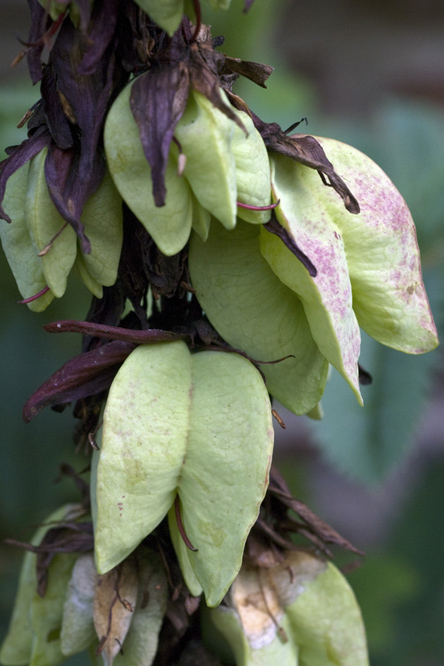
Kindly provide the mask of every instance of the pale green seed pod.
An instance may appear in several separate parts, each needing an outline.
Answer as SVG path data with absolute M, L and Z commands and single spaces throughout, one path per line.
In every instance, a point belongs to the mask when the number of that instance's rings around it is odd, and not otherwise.
M 171 36 L 175 33 L 181 22 L 185 9 L 185 0 L 136 0 L 137 3 L 157 24 Z
M 123 222 L 122 199 L 115 186 L 108 169 L 99 187 L 89 198 L 84 207 L 81 218 L 85 230 L 85 234 L 91 243 L 91 253 L 82 255 L 84 264 L 92 279 L 102 286 L 112 286 L 116 281 L 123 239 Z M 78 254 L 82 254 L 79 246 Z
M 245 127 L 246 132 L 236 124 L 231 145 L 231 149 L 235 160 L 237 195 L 237 201 L 249 205 L 259 207 L 268 206 L 271 202 L 271 191 L 270 168 L 268 153 L 263 140 L 260 134 L 255 127 L 251 118 L 247 113 L 233 109 L 239 119 Z M 253 211 L 238 206 L 237 217 L 254 224 L 265 224 L 271 219 L 271 211 Z
M 28 184 L 25 203 L 26 224 L 35 249 L 36 254 L 46 252 L 41 258 L 43 271 L 48 286 L 57 298 L 62 297 L 66 289 L 67 279 L 75 260 L 77 252 L 77 244 L 76 235 L 73 229 L 62 217 L 51 200 L 46 181 L 44 170 L 47 149 L 46 147 L 30 160 L 28 175 Z M 61 233 L 54 239 L 59 232 Z
M 178 176 L 176 159 L 170 154 L 165 176 L 165 184 L 167 193 L 165 206 L 156 207 L 152 191 L 151 169 L 146 159 L 141 143 L 139 130 L 130 108 L 129 100 L 131 88 L 131 84 L 124 88 L 111 107 L 106 120 L 104 137 L 105 147 L 110 173 L 121 196 L 132 211 L 148 231 L 163 254 L 170 256 L 179 252 L 185 245 L 188 240 L 192 223 L 192 201 L 190 189 L 186 179 Z
M 297 414 L 304 414 L 314 408 L 323 393 L 327 376 L 328 364 L 314 340 L 301 302 L 297 296 L 277 278 L 261 254 L 259 245 L 260 233 L 258 226 L 239 221 L 235 230 L 227 231 L 213 221 L 208 239 L 204 244 L 194 233 L 190 241 L 189 258 L 190 275 L 198 300 L 213 326 L 230 345 L 245 352 L 258 361 L 275 361 L 292 356 L 273 364 L 260 366 L 266 378 L 268 391 L 287 408 Z
M 181 119 L 177 124 L 174 134 L 186 159 L 184 174 L 200 204 L 205 208 L 228 229 L 235 228 L 237 205 L 236 164 L 232 149 L 232 144 L 236 123 L 217 108 L 213 104 L 205 95 L 194 90 L 190 90 L 187 106 Z M 229 104 L 221 90 L 221 97 Z
M 61 631 L 65 598 L 73 567 L 78 555 L 74 553 L 63 553 L 55 556 L 49 568 L 48 583 L 45 596 L 41 597 L 35 591 L 30 609 L 32 630 L 34 635 L 31 655 L 30 666 L 57 666 L 65 659 L 61 649 L 60 635 Z
M 405 202 L 386 174 L 368 157 L 352 147 L 331 139 L 318 139 L 359 202 L 361 212 L 355 216 L 346 210 L 336 193 L 322 183 L 316 172 L 281 155 L 273 156 L 272 184 L 274 196 L 282 201 L 275 213 L 283 226 L 318 269 L 318 275 L 313 281 L 317 286 L 319 297 L 313 297 L 313 290 L 290 265 L 289 251 L 285 248 L 278 251 L 278 241 L 267 238 L 261 250 L 279 278 L 298 293 L 304 301 L 313 333 L 325 355 L 340 372 L 340 360 L 333 350 L 335 336 L 344 361 L 343 374 L 351 380 L 346 351 L 347 346 L 357 347 L 356 325 L 351 326 L 351 304 L 349 283 L 353 294 L 352 307 L 359 326 L 381 343 L 407 353 L 423 353 L 434 349 L 439 342 L 422 279 L 419 253 L 414 224 Z M 330 334 L 319 316 L 321 309 L 316 303 L 323 302 L 322 307 L 330 319 Z M 333 293 L 335 289 L 344 304 Z M 328 351 L 322 344 L 332 346 Z
M 280 203 L 275 212 L 278 220 L 298 246 L 309 258 L 317 270 L 317 275 L 313 278 L 306 268 L 281 239 L 261 229 L 261 252 L 278 278 L 297 294 L 303 304 L 313 337 L 325 358 L 342 374 L 354 392 L 358 400 L 362 404 L 358 375 L 358 362 L 360 351 L 360 330 L 353 308 L 353 298 L 346 253 L 343 241 L 335 226 L 331 224 L 317 198 L 302 186 L 298 177 L 300 172 L 297 163 L 286 157 L 278 155 L 271 157 L 273 195 Z M 320 186 L 326 188 L 319 178 Z M 338 197 L 338 206 L 342 205 Z M 310 171 L 306 166 L 301 168 Z
M 37 584 L 36 562 L 37 558 L 36 554 L 28 551 L 25 555 L 20 575 L 18 590 L 8 632 L 0 651 L 0 662 L 5 666 L 27 666 L 31 661 L 36 639 L 34 629 L 32 615 L 33 601 L 36 594 Z M 67 516 L 76 515 L 80 507 L 76 504 L 68 504 L 58 509 L 48 517 L 47 521 L 38 529 L 31 540 L 32 545 L 39 545 L 46 533 L 56 521 L 65 520 Z
M 76 561 L 68 585 L 64 604 L 60 636 L 60 647 L 63 655 L 69 656 L 87 649 L 96 639 L 93 616 L 94 608 L 94 595 L 98 580 L 98 576 L 95 566 L 93 553 L 87 553 L 79 555 Z
M 333 565 L 318 558 L 309 551 L 301 549 L 284 553 L 284 561 L 276 561 L 265 568 L 244 564 L 226 599 L 227 606 L 210 610 L 210 618 L 229 643 L 235 655 L 237 666 L 264 666 L 271 664 L 314 666 L 369 666 L 365 633 L 359 608 L 353 593 L 346 580 Z
M 251 363 L 238 355 L 213 352 L 191 354 L 183 341 L 138 347 L 123 364 L 111 387 L 105 411 L 101 447 L 93 466 L 91 487 L 96 494 L 94 512 L 97 571 L 105 572 L 123 560 L 166 517 L 178 494 L 180 501 L 184 531 L 197 551 L 179 549 L 177 553 L 186 581 L 196 594 L 196 579 L 205 593 L 208 605 L 214 606 L 220 602 L 240 568 L 245 541 L 256 518 L 267 487 L 273 440 L 269 397 L 261 376 Z M 236 487 L 236 493 L 226 493 L 227 487 Z M 186 573 L 192 570 L 193 576 L 189 582 Z
M 47 284 L 42 265 L 42 259 L 38 257 L 26 223 L 25 204 L 28 185 L 28 178 L 29 162 L 21 167 L 8 179 L 3 204 L 5 210 L 12 221 L 8 224 L 3 219 L 0 223 L 0 236 L 5 254 L 14 276 L 19 290 L 24 299 L 30 298 L 45 288 Z M 28 307 L 33 311 L 38 312 L 44 311 L 54 297 L 54 293 L 49 291 L 36 300 L 29 303 Z
M 360 610 L 353 592 L 345 578 L 334 565 L 328 563 L 324 571 L 306 585 L 295 601 L 286 607 L 285 611 L 290 623 L 293 635 L 299 648 L 301 662 L 309 666 L 369 666 L 365 632 Z

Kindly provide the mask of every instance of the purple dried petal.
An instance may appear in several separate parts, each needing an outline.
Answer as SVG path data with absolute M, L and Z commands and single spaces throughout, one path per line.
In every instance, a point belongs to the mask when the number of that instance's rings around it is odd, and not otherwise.
M 109 388 L 120 366 L 135 347 L 131 342 L 113 341 L 93 350 L 79 355 L 68 361 L 43 384 L 34 393 L 28 400 L 23 409 L 23 418 L 26 423 L 33 418 L 44 408 L 51 405 L 67 403 L 99 393 Z
M 57 146 L 51 144 L 45 164 L 45 175 L 52 200 L 60 213 L 72 226 L 81 240 L 83 252 L 90 253 L 90 244 L 85 236 L 80 218 L 86 201 L 98 188 L 103 178 L 105 167 L 103 158 L 97 147 L 102 130 L 105 113 L 113 85 L 114 53 L 110 54 L 108 59 L 104 58 L 100 68 L 91 76 L 79 76 L 77 68 L 83 57 L 85 41 L 70 21 L 64 21 L 51 53 L 49 66 L 52 70 L 58 91 L 63 97 L 67 110 L 79 128 L 79 144 L 72 150 L 61 151 Z
M 90 180 L 82 178 L 81 163 L 81 157 L 74 149 L 62 150 L 51 141 L 45 163 L 45 176 L 52 201 L 62 217 L 70 223 L 82 243 L 82 251 L 88 254 L 91 250 L 90 243 L 84 232 L 84 227 L 80 219 L 86 200 L 99 186 L 103 177 L 105 169 L 103 158 L 99 154 L 94 155 L 94 161 L 95 167 L 92 171 Z
M 44 101 L 44 109 L 45 117 L 48 127 L 55 142 L 60 148 L 65 149 L 69 148 L 73 146 L 73 139 L 70 124 L 64 112 L 62 104 L 58 93 L 54 76 L 51 68 L 46 67 L 41 84 L 41 94 Z
M 50 142 L 50 136 L 48 131 L 42 127 L 41 130 L 37 130 L 32 136 L 24 141 L 4 160 L 0 164 L 0 217 L 8 222 L 12 222 L 1 205 L 4 197 L 7 181 L 11 175 L 45 147 Z
M 250 8 L 254 1 L 255 0 L 244 0 L 244 13 L 246 13 Z
M 91 0 L 67 0 L 67 5 L 72 1 L 76 4 L 79 12 L 80 18 L 80 29 L 82 33 L 86 33 L 90 22 L 91 16 Z
M 85 50 L 83 57 L 77 70 L 79 75 L 92 75 L 95 71 L 111 41 L 114 35 L 117 23 L 119 0 L 107 0 L 107 2 L 96 0 L 93 6 L 93 10 L 88 37 L 88 44 Z
M 185 110 L 189 91 L 189 80 L 188 73 L 182 62 L 172 64 L 153 66 L 149 71 L 136 79 L 131 90 L 130 102 L 131 110 L 138 126 L 142 144 L 146 158 L 151 167 L 152 174 L 153 194 L 156 206 L 161 206 L 165 205 L 166 190 L 164 180 L 170 146 L 175 128 Z
M 28 47 L 26 52 L 28 68 L 33 85 L 42 79 L 41 58 L 41 54 L 44 47 L 44 42 L 42 37 L 51 21 L 43 8 L 37 0 L 28 0 L 31 16 L 31 25 L 28 37 Z

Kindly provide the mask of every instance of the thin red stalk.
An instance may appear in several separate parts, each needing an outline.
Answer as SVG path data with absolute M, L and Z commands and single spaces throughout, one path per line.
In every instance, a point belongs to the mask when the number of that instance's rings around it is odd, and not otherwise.
M 264 211 L 271 210 L 275 208 L 280 204 L 280 200 L 277 201 L 277 202 L 270 204 L 266 206 L 256 206 L 245 204 L 241 202 L 237 202 L 237 206 L 246 209 L 256 211 Z
M 86 335 L 92 335 L 99 338 L 108 338 L 114 340 L 121 340 L 138 344 L 144 344 L 152 342 L 181 339 L 187 338 L 187 334 L 179 334 L 169 331 L 164 331 L 160 329 L 151 329 L 140 331 L 83 321 L 69 320 L 64 320 L 48 324 L 43 327 L 45 331 L 51 333 L 60 333 L 69 332 L 78 333 Z
M 175 498 L 174 505 L 175 515 L 179 532 L 186 546 L 193 552 L 197 552 L 198 548 L 194 548 L 187 536 L 183 525 L 181 516 L 180 507 L 180 499 L 177 493 Z
M 50 290 L 50 289 L 47 285 L 46 287 L 37 293 L 32 296 L 27 298 L 17 302 L 20 304 L 27 304 L 36 300 L 42 296 Z

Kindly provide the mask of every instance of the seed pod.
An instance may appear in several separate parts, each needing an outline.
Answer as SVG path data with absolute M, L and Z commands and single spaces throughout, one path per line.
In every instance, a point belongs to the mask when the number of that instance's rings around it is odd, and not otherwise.
M 276 663 L 292 666 L 299 663 L 309 666 L 368 666 L 367 644 L 360 611 L 353 593 L 345 579 L 333 565 L 318 558 L 309 551 L 303 549 L 284 553 L 284 560 L 265 569 L 245 563 L 226 598 L 227 606 L 209 610 L 210 619 L 229 642 L 235 654 L 237 666 L 263 666 Z
M 9 179 L 7 183 L 3 204 L 5 210 L 11 219 L 11 223 L 0 222 L 0 236 L 4 251 L 20 292 L 24 299 L 29 298 L 44 289 L 47 285 L 43 270 L 41 258 L 37 254 L 26 223 L 25 206 L 26 194 L 28 187 L 28 174 L 29 164 L 27 163 L 15 172 Z M 27 307 L 36 312 L 42 312 L 54 298 L 53 292 L 49 291 L 36 300 L 29 303 Z
M 64 660 L 64 656 L 61 650 L 61 642 L 60 637 L 65 597 L 72 570 L 78 554 L 70 553 L 57 554 L 50 564 L 47 589 L 44 597 L 40 597 L 35 591 L 30 610 L 32 630 L 34 635 L 30 666 L 56 666 Z
M 237 194 L 235 161 L 231 146 L 236 123 L 215 107 L 209 99 L 199 92 L 191 90 L 185 111 L 175 130 L 175 135 L 186 158 L 184 173 L 199 203 L 223 224 L 228 229 L 234 228 L 236 221 L 236 198 Z
M 0 662 L 5 666 L 26 666 L 30 662 L 35 638 L 31 619 L 30 610 L 37 588 L 37 577 L 36 568 L 37 554 L 27 551 L 24 556 L 14 608 L 7 635 L 1 647 L 0 654 Z M 58 509 L 48 517 L 47 521 L 36 531 L 31 540 L 32 545 L 39 545 L 46 533 L 55 521 L 63 520 L 69 514 L 78 507 L 74 504 L 68 504 Z
M 415 354 L 430 351 L 438 345 L 437 333 L 422 280 L 420 257 L 413 220 L 404 200 L 387 175 L 368 157 L 353 147 L 334 140 L 321 138 L 320 142 L 359 201 L 361 211 L 359 215 L 352 215 L 345 210 L 329 188 L 323 186 L 311 170 L 300 167 L 300 177 L 303 187 L 311 191 L 343 239 L 353 291 L 353 306 L 360 326 L 371 336 L 383 344 L 403 352 Z
M 121 650 L 132 621 L 138 590 L 138 579 L 133 559 L 127 559 L 120 566 L 98 577 L 94 595 L 94 624 L 100 643 L 104 666 L 112 666 L 115 658 Z
M 141 143 L 139 131 L 130 108 L 129 102 L 131 85 L 126 86 L 114 102 L 108 114 L 105 126 L 104 140 L 109 169 L 117 189 L 128 206 L 148 231 L 163 254 L 170 256 L 179 252 L 188 240 L 191 229 L 192 217 L 192 206 L 191 193 L 186 179 L 177 175 L 177 163 L 172 154 L 175 146 L 171 150 L 165 176 L 165 184 L 167 193 L 165 206 L 156 207 L 152 191 L 151 169 L 146 159 Z
M 28 185 L 25 204 L 26 223 L 37 254 L 47 250 L 41 258 L 44 275 L 48 286 L 57 298 L 62 297 L 66 289 L 67 279 L 76 257 L 77 249 L 76 235 L 73 229 L 61 216 L 55 207 L 50 197 L 45 177 L 44 167 L 47 151 L 46 147 L 30 160 L 28 175 Z
M 112 286 L 116 281 L 123 239 L 123 223 L 122 200 L 116 188 L 108 171 L 107 171 L 97 191 L 90 196 L 85 205 L 82 213 L 81 220 L 84 225 L 85 233 L 91 244 L 91 253 L 82 255 L 83 261 L 90 275 L 101 286 Z
M 334 565 L 328 563 L 325 570 L 305 586 L 294 602 L 287 606 L 285 611 L 290 623 L 293 635 L 299 648 L 301 661 L 308 666 L 368 666 L 368 654 L 364 627 L 360 610 L 353 592 L 346 580 Z
M 302 304 L 298 297 L 278 279 L 262 256 L 259 247 L 260 229 L 256 226 L 239 221 L 236 229 L 228 232 L 219 225 L 212 223 L 208 240 L 204 244 L 194 233 L 191 239 L 189 253 L 189 264 L 191 279 L 198 299 L 212 324 L 223 338 L 235 348 L 240 349 L 259 361 L 277 361 L 292 354 L 292 357 L 273 364 L 260 366 L 267 382 L 267 387 L 271 394 L 290 410 L 297 414 L 303 414 L 315 407 L 323 392 L 327 376 L 328 364 L 313 339 Z
M 86 266 L 84 259 L 84 255 L 79 251 L 77 255 L 76 260 L 74 266 L 77 271 L 80 278 L 91 293 L 99 299 L 103 297 L 103 288 L 92 276 Z
M 263 139 L 255 127 L 253 121 L 247 113 L 239 111 L 234 111 L 245 127 L 247 134 L 236 123 L 231 147 L 235 161 L 237 194 L 237 201 L 249 205 L 259 207 L 268 206 L 271 201 L 270 165 L 267 151 Z M 271 211 L 254 211 L 238 207 L 237 212 L 238 217 L 251 223 L 262 224 L 269 222 L 271 215 Z
M 290 237 L 309 258 L 316 267 L 317 275 L 312 277 L 303 264 L 278 236 L 261 229 L 261 252 L 279 279 L 297 294 L 303 304 L 313 337 L 323 355 L 346 379 L 362 405 L 358 377 L 358 361 L 360 350 L 360 334 L 359 327 L 353 308 L 352 288 L 348 271 L 347 258 L 342 237 L 336 227 L 328 217 L 320 201 L 304 186 L 299 177 L 300 169 L 311 170 L 306 167 L 300 167 L 294 160 L 280 155 L 271 157 L 273 197 L 281 203 L 276 209 L 276 217 Z M 342 207 L 343 211 L 355 220 L 359 216 L 353 216 Z M 319 179 L 320 188 L 327 189 Z
M 184 12 L 184 0 L 136 0 L 137 4 L 151 17 L 153 21 L 171 36 L 175 33 L 181 22 Z
M 238 355 L 213 352 L 191 354 L 183 341 L 139 347 L 128 357 L 113 382 L 105 410 L 102 441 L 97 468 L 93 466 L 92 488 L 96 487 L 95 532 L 97 570 L 105 572 L 123 559 L 160 523 L 179 494 L 184 532 L 196 550 L 177 553 L 185 576 L 190 569 L 204 591 L 208 605 L 218 605 L 240 567 L 245 541 L 255 520 L 267 486 L 273 436 L 269 398 L 261 376 L 251 363 Z
M 86 649 L 92 644 L 96 637 L 93 618 L 94 595 L 98 577 L 94 562 L 94 557 L 90 552 L 79 556 L 73 568 L 71 577 L 67 587 L 66 598 L 64 603 L 62 624 L 60 635 L 62 655 L 70 656 Z

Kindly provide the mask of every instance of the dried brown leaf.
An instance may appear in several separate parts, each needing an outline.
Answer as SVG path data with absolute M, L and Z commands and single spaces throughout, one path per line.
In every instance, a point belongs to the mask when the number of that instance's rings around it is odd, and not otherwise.
M 112 666 L 114 659 L 120 651 L 130 626 L 133 615 L 132 612 L 136 605 L 138 589 L 138 582 L 137 571 L 131 558 L 104 575 L 99 576 L 94 598 L 94 623 L 99 642 L 98 654 L 102 654 L 105 666 Z

